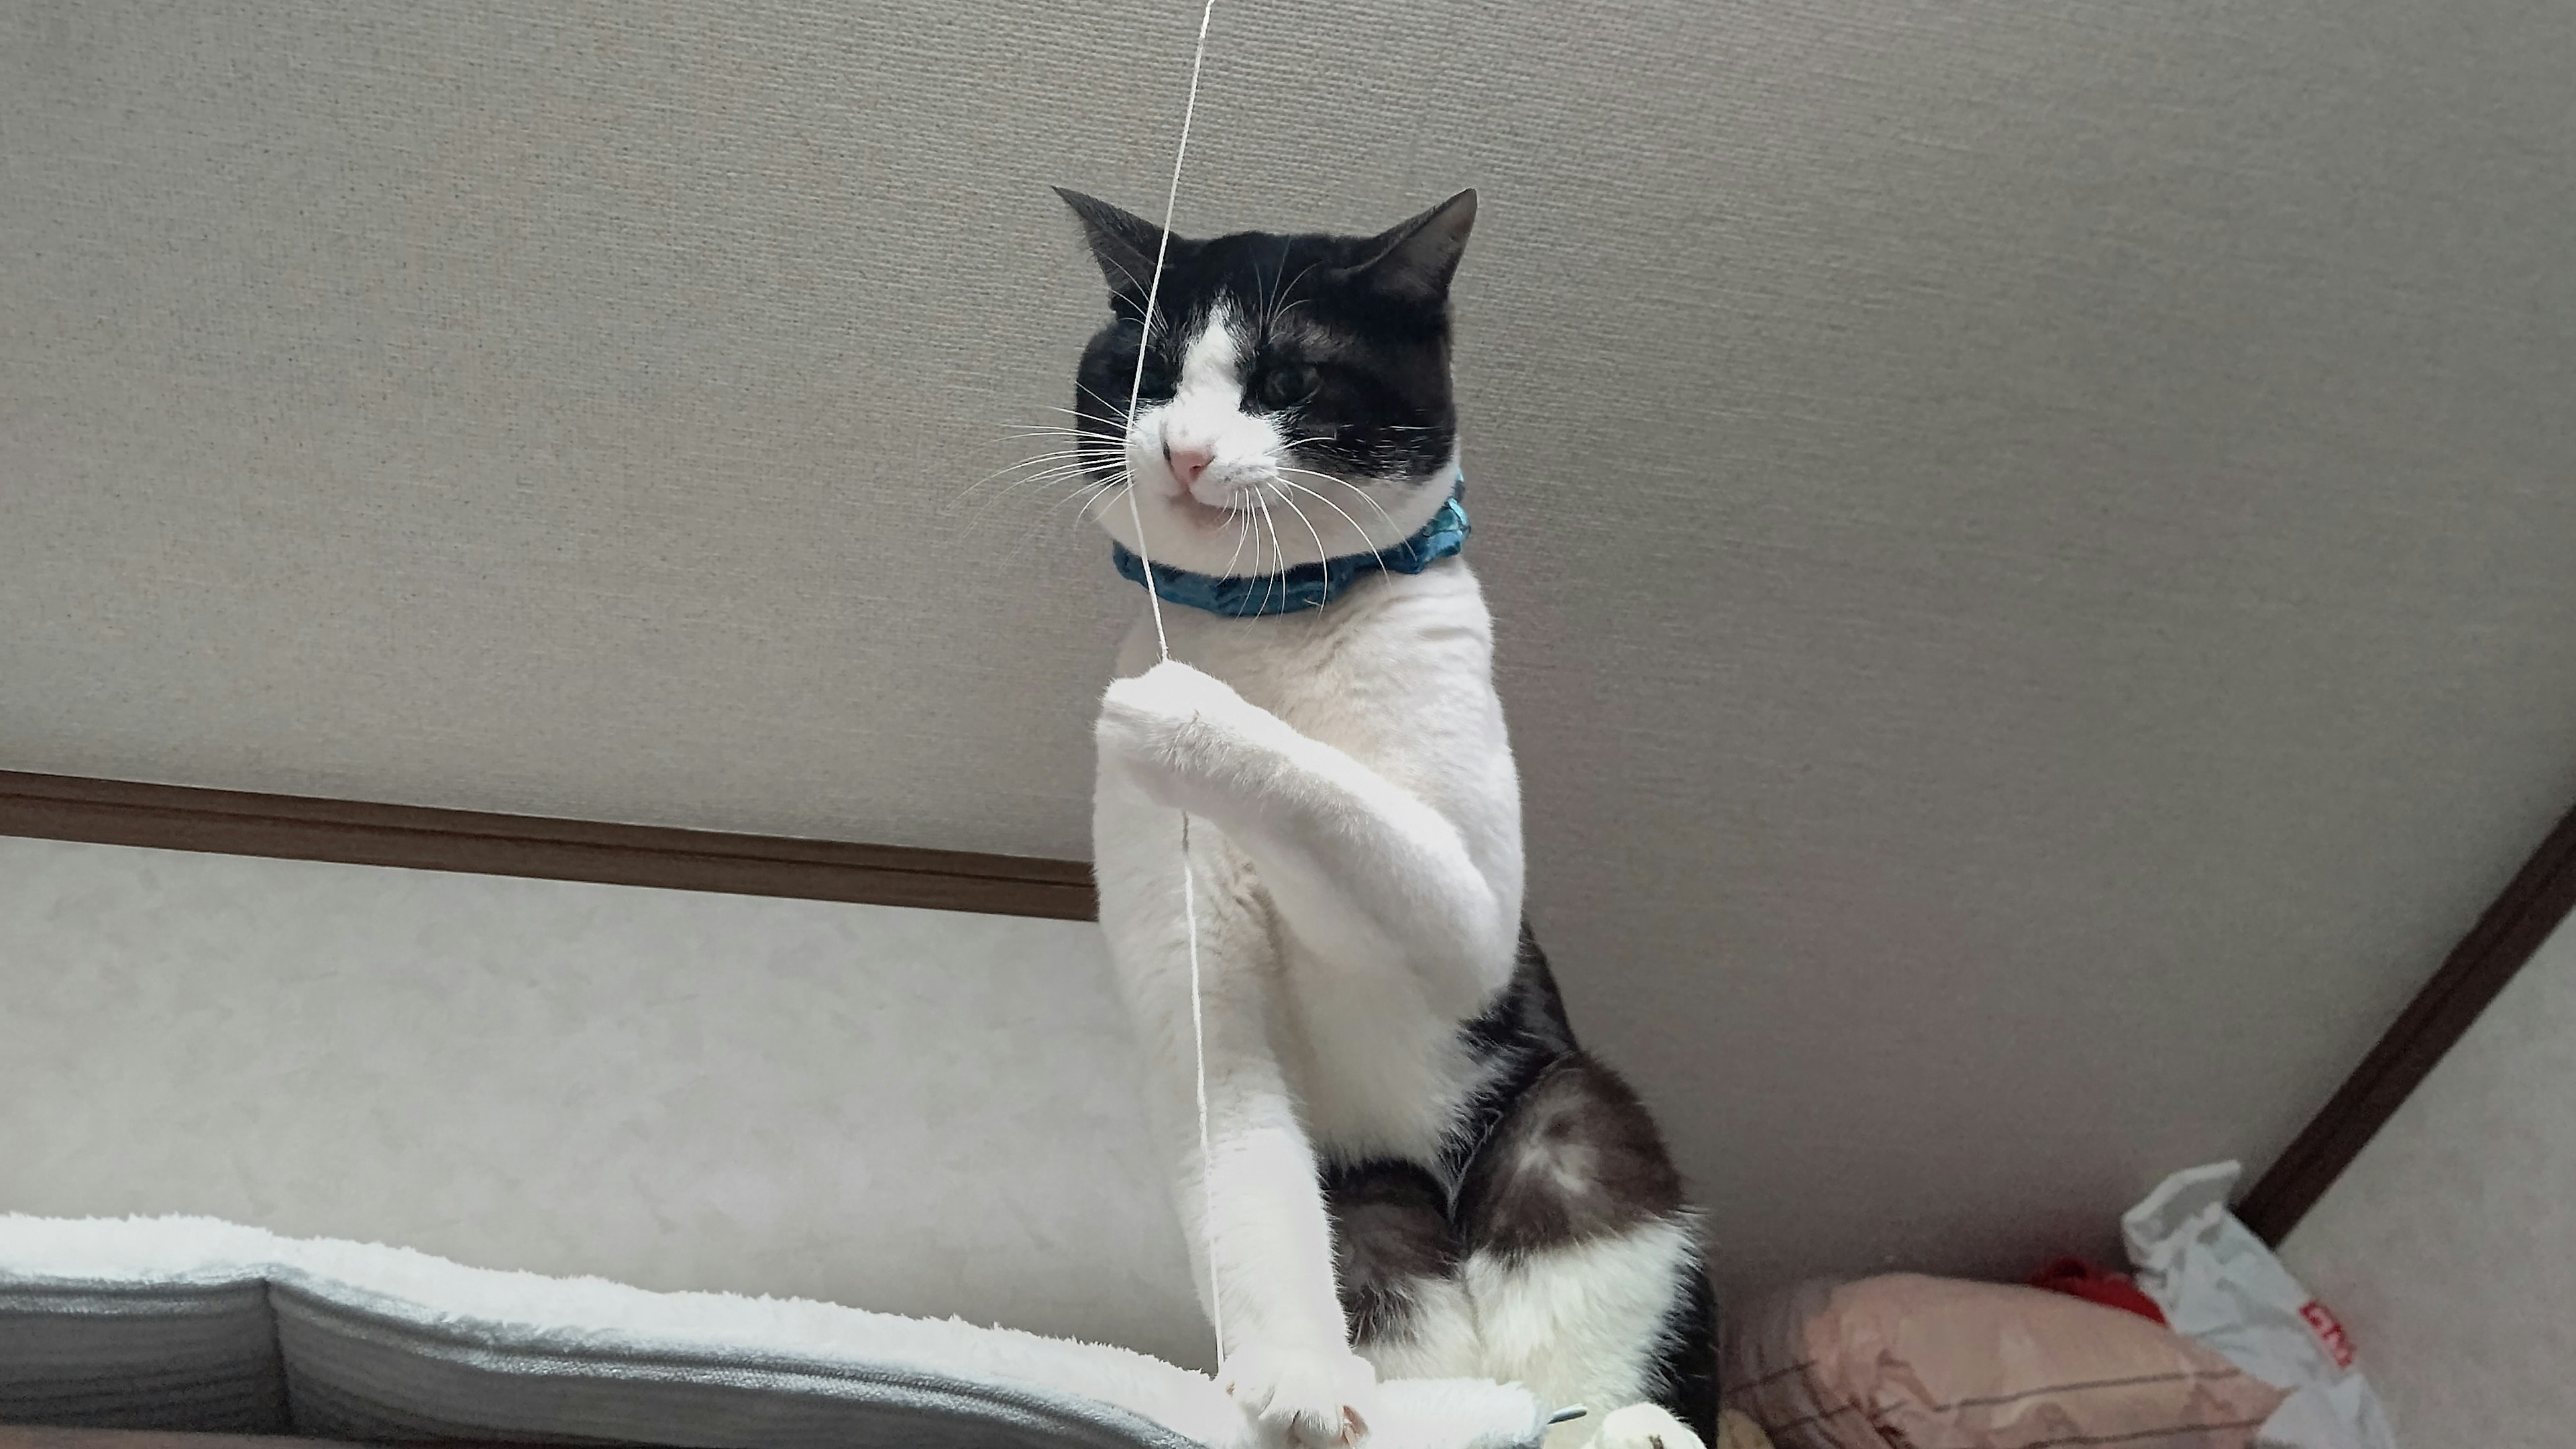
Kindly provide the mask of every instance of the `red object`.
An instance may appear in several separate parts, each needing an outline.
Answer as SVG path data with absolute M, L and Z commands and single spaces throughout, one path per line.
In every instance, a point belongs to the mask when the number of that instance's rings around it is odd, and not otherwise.
M 2160 1324 L 2167 1322 L 2157 1305 L 2128 1278 L 2080 1258 L 2068 1257 L 2050 1262 L 2029 1280 L 2029 1286 L 2060 1293 L 2130 1312 Z
M 2327 1350 L 2339 1368 L 2349 1369 L 2354 1361 L 2355 1354 L 2348 1335 L 2339 1322 L 2320 1302 L 2312 1300 L 2299 1309 L 2301 1316 Z

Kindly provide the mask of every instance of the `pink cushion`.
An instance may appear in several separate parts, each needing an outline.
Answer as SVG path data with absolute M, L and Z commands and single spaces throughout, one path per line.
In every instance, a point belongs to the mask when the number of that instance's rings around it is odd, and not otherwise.
M 2113 1441 L 2155 1449 L 2245 1449 L 2285 1395 L 2169 1330 L 2133 1314 L 2034 1288 L 1891 1274 L 1842 1285 L 1809 1285 L 1756 1312 L 1729 1336 L 1726 1400 L 1762 1425 L 1780 1449 L 2067 1449 Z

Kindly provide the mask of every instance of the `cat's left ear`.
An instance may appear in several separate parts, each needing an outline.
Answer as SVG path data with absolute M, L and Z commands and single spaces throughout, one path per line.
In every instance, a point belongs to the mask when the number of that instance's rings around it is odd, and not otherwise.
M 1375 254 L 1351 272 L 1393 296 L 1426 303 L 1443 302 L 1477 214 L 1477 193 L 1470 188 L 1373 239 Z

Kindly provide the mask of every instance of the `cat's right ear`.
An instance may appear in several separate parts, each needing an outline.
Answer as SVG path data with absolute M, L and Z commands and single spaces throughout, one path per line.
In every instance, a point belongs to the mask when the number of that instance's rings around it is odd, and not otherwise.
M 1054 188 L 1083 225 L 1088 247 L 1113 294 L 1132 297 L 1141 304 L 1152 284 L 1158 251 L 1165 245 L 1162 230 L 1152 223 L 1088 195 L 1058 186 Z

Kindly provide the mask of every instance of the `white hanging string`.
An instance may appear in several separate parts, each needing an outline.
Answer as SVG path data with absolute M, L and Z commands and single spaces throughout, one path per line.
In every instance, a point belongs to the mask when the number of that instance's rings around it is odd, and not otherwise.
M 1187 942 L 1202 1205 L 1202 1250 L 1208 1265 L 1209 1306 L 1220 1377 L 1227 1353 L 1218 1271 L 1210 1175 L 1210 1132 L 1200 953 L 1195 907 L 1195 875 L 1189 859 L 1190 818 L 1186 811 L 1180 813 L 1181 874 Z M 1205 0 L 1195 44 L 1186 102 L 1140 334 L 1138 358 L 1126 415 L 1126 428 L 1131 434 L 1140 396 L 1181 176 L 1194 116 L 1215 0 Z M 1159 661 L 1170 662 L 1171 656 L 1159 595 L 1153 585 L 1153 570 L 1132 475 L 1125 493 L 1156 636 Z M 1587 1409 L 1579 1404 L 1559 1409 L 1545 1422 L 1551 1427 L 1586 1416 Z
M 1209 1306 L 1220 1377 L 1227 1353 L 1218 1271 L 1210 1173 L 1210 1132 L 1200 953 L 1195 907 L 1195 875 L 1189 859 L 1190 818 L 1186 810 L 1180 814 L 1181 873 L 1187 943 L 1202 1206 L 1202 1250 L 1208 1265 Z M 1195 45 L 1186 102 L 1140 334 L 1138 357 L 1125 424 L 1130 434 L 1141 397 L 1142 384 L 1184 161 L 1195 111 L 1215 0 L 1205 0 Z M 1125 491 L 1161 662 L 1172 659 L 1159 595 L 1153 585 L 1153 570 L 1132 475 Z M 1558 1409 L 1546 1422 L 1550 1427 L 1586 1416 L 1586 1408 L 1580 1404 Z
M 1187 939 L 1201 1196 L 1203 1250 L 1207 1263 L 1210 1314 L 1220 1375 L 1227 1357 L 1216 1251 L 1210 1173 L 1210 1129 L 1199 943 L 1196 919 L 1194 873 L 1189 858 L 1190 819 L 1181 812 L 1181 871 Z M 1127 431 L 1132 433 L 1166 258 L 1180 180 L 1192 124 L 1215 0 L 1206 0 L 1195 44 L 1186 103 L 1140 334 L 1138 356 L 1126 418 Z M 1127 488 L 1127 501 L 1161 661 L 1170 662 L 1171 655 L 1136 493 L 1137 485 L 1131 474 Z

